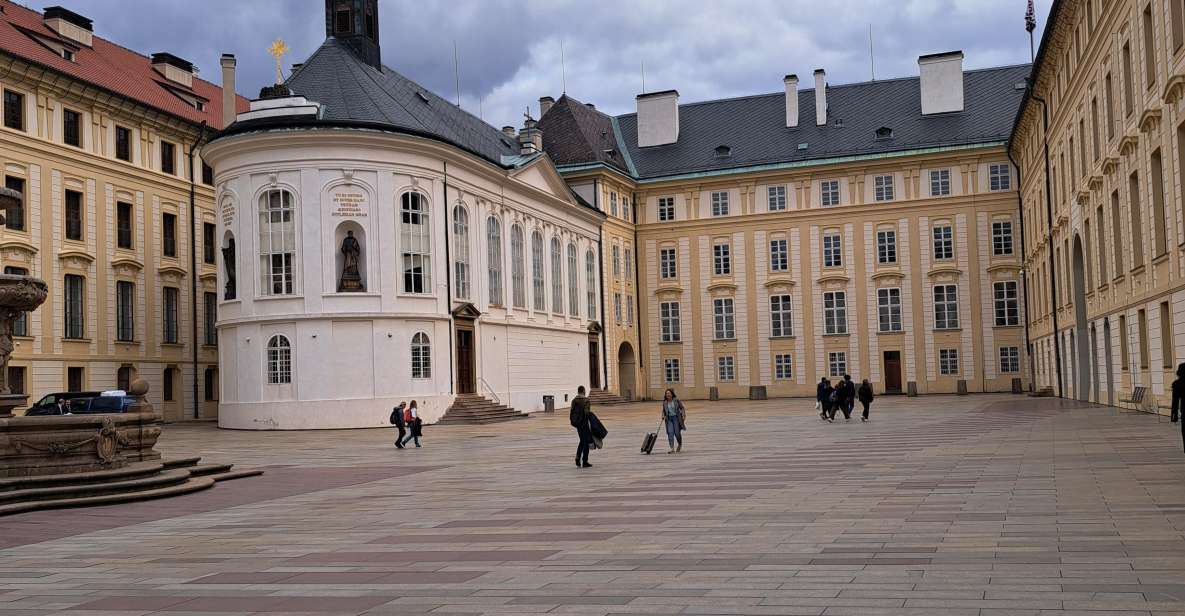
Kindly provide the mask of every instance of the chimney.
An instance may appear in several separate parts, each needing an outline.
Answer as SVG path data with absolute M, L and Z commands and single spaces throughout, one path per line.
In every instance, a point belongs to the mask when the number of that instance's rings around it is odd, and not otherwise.
M 815 99 L 816 121 L 816 126 L 825 126 L 827 123 L 828 112 L 827 101 L 827 89 L 825 71 L 817 68 L 814 72 L 815 86 L 814 91 Z
M 222 54 L 221 58 L 222 78 L 222 123 L 224 128 L 234 122 L 237 114 L 236 85 L 236 57 L 232 54 Z
M 92 46 L 93 30 L 93 23 L 90 19 L 59 6 L 53 6 L 45 9 L 43 15 L 44 25 L 63 37 L 89 47 Z
M 639 147 L 646 147 L 671 144 L 678 142 L 679 125 L 678 93 L 675 89 L 638 95 L 636 99 L 637 109 L 637 138 Z
M 169 53 L 160 52 L 152 54 L 151 60 L 153 69 L 170 81 L 191 88 L 194 71 L 193 63 Z
M 542 131 L 537 128 L 537 122 L 533 119 L 527 119 L 524 124 L 524 128 L 518 133 L 518 139 L 520 146 L 520 154 L 525 156 L 537 153 L 542 151 Z
M 507 138 L 512 139 L 516 139 L 516 132 L 513 126 L 502 126 L 501 131 Z
M 798 77 L 794 74 L 784 76 L 785 96 L 786 128 L 795 128 L 798 126 L 799 116 L 798 93 L 797 89 L 798 83 Z
M 920 77 L 920 92 L 922 115 L 943 113 L 960 112 L 964 110 L 964 95 L 962 63 L 964 56 L 961 50 L 942 53 L 926 55 L 918 57 Z
M 539 113 L 541 118 L 551 109 L 555 102 L 554 98 L 550 96 L 544 96 L 539 99 Z

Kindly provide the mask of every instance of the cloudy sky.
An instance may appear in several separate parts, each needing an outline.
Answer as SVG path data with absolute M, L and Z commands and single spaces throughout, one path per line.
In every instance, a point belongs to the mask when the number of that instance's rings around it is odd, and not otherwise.
M 917 75 L 917 55 L 963 49 L 967 68 L 1029 62 L 1029 45 L 1023 22 L 1026 0 L 602 0 L 379 0 L 383 63 L 449 99 L 455 98 L 454 43 L 459 61 L 461 106 L 494 125 L 520 125 L 527 104 L 537 116 L 537 99 L 544 95 L 560 96 L 566 75 L 567 93 L 610 113 L 630 112 L 641 89 L 644 63 L 646 90 L 679 89 L 682 102 L 781 91 L 783 74 L 797 73 L 807 81 L 814 68 L 825 68 L 830 84 L 870 79 L 869 28 L 871 23 L 876 78 Z M 96 33 L 145 54 L 165 50 L 194 62 L 208 80 L 219 81 L 219 55 L 232 52 L 238 59 L 239 93 L 251 97 L 275 78 L 274 60 L 265 51 L 273 39 L 282 37 L 293 51 L 285 58 L 285 69 L 311 54 L 324 38 L 323 0 L 25 0 L 32 8 L 61 4 L 94 20 Z M 1037 0 L 1038 39 L 1052 0 Z

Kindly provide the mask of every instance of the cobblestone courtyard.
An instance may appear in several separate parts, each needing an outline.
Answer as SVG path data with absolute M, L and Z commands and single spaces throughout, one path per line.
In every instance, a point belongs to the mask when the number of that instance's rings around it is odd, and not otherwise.
M 300 613 L 319 614 L 660 614 L 897 615 L 1185 614 L 1185 464 L 1179 432 L 1163 419 L 1079 404 L 1002 395 L 878 399 L 871 423 L 822 423 L 805 400 L 692 402 L 685 452 L 647 456 L 637 452 L 642 433 L 658 423 L 654 404 L 598 409 L 611 434 L 589 470 L 572 465 L 576 439 L 564 412 L 496 426 L 426 428 L 425 448 L 396 451 L 385 430 L 279 433 L 229 432 L 206 425 L 168 426 L 161 447 L 168 458 L 195 455 L 248 467 L 268 467 L 265 476 L 223 483 L 207 491 L 171 500 L 0 517 L 0 614 Z

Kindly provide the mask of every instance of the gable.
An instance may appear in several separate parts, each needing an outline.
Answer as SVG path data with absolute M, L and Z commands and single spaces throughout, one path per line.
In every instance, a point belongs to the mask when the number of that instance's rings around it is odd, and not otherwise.
M 510 172 L 510 177 L 566 202 L 574 203 L 570 188 L 556 170 L 550 159 L 546 156 L 539 156 L 524 166 Z

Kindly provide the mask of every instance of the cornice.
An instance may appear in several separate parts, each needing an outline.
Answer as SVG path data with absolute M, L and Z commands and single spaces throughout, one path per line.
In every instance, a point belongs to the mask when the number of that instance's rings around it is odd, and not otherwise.
M 764 288 L 771 288 L 783 286 L 786 287 L 794 287 L 797 283 L 789 278 L 780 277 L 778 278 L 771 278 L 764 283 Z
M 963 276 L 963 271 L 953 266 L 941 266 L 930 270 L 926 275 L 930 278 L 934 278 L 945 275 L 959 277 Z
M 828 283 L 834 283 L 836 282 L 845 284 L 850 282 L 850 278 L 844 274 L 838 273 L 833 273 L 829 274 L 825 274 L 821 276 L 815 281 L 817 285 L 822 285 Z

